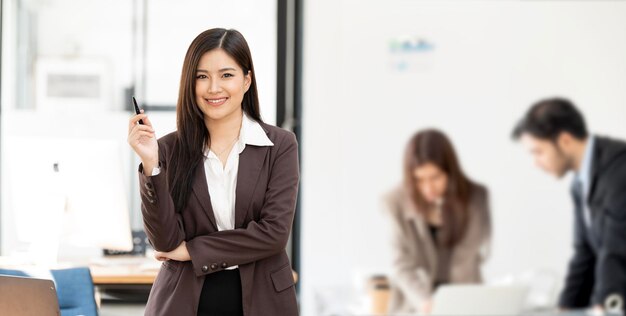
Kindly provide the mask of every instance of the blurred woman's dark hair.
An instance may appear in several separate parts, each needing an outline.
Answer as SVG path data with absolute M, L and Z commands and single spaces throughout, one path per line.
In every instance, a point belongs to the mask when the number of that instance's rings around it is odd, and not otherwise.
M 433 129 L 427 129 L 417 132 L 408 142 L 405 153 L 404 170 L 404 183 L 418 212 L 426 216 L 426 212 L 434 206 L 426 201 L 419 190 L 414 174 L 415 169 L 429 163 L 434 165 L 447 175 L 448 179 L 447 188 L 444 195 L 444 202 L 442 206 L 442 216 L 444 224 L 450 228 L 443 230 L 450 233 L 443 236 L 444 244 L 451 247 L 457 244 L 463 237 L 469 220 L 468 209 L 472 192 L 473 184 L 463 171 L 461 167 L 452 144 L 448 138 L 443 132 Z

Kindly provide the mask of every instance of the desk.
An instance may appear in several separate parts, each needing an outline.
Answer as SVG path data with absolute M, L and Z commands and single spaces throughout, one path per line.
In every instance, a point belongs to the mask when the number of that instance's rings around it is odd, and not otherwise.
M 158 273 L 161 263 L 155 259 L 143 257 L 121 257 L 119 258 L 105 258 L 93 262 L 89 264 L 94 285 L 128 285 L 133 284 L 148 285 L 152 285 Z
M 161 263 L 155 259 L 150 257 L 126 256 L 114 257 L 105 257 L 92 260 L 88 265 L 91 272 L 93 282 L 99 299 L 106 301 L 117 301 L 146 303 L 153 283 L 160 269 Z

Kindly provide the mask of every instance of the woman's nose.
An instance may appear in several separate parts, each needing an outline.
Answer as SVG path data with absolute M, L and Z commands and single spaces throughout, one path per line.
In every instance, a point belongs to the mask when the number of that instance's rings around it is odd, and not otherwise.
M 208 86 L 208 92 L 212 94 L 216 93 L 221 92 L 221 86 L 218 80 L 211 80 Z

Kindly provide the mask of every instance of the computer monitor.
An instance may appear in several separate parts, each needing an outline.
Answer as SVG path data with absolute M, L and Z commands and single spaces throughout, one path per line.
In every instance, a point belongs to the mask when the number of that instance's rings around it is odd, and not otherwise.
M 29 254 L 43 262 L 55 262 L 58 255 L 70 257 L 80 257 L 82 252 L 93 250 L 90 254 L 101 253 L 102 248 L 122 250 L 129 250 L 133 249 L 128 206 L 129 176 L 124 174 L 122 167 L 122 147 L 126 142 L 97 139 L 21 137 L 7 137 L 6 141 L 11 143 L 11 148 L 18 148 L 5 155 L 8 173 L 9 210 L 15 223 L 16 235 L 20 243 L 27 245 Z

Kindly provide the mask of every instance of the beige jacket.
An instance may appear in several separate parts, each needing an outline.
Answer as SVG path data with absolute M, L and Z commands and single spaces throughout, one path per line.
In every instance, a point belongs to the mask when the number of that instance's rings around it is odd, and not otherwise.
M 424 218 L 417 212 L 406 191 L 402 188 L 398 188 L 387 195 L 384 200 L 387 211 L 391 218 L 392 228 L 393 274 L 391 280 L 391 296 L 389 306 L 389 314 L 417 313 L 423 300 L 429 298 L 432 293 L 432 277 L 437 275 L 437 259 L 435 246 Z M 469 207 L 470 217 L 464 239 L 457 244 L 453 250 L 450 265 L 449 279 L 451 283 L 481 283 L 480 265 L 488 254 L 491 229 L 487 190 L 483 186 L 475 185 L 473 191 Z

